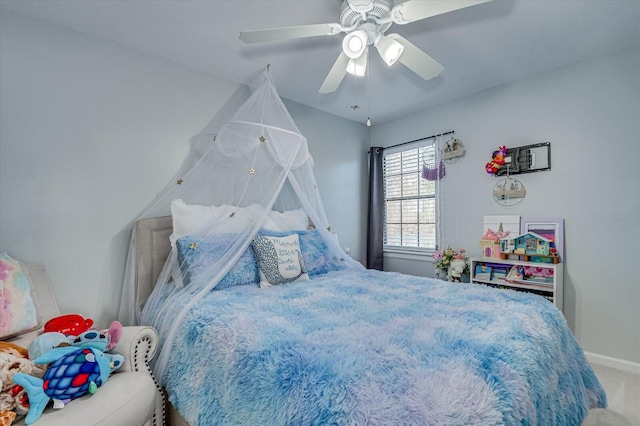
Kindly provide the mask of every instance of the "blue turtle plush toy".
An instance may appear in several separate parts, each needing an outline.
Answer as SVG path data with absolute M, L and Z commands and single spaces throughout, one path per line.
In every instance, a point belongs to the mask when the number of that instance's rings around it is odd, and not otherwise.
M 123 326 L 117 321 L 113 321 L 108 330 L 88 330 L 78 335 L 68 335 L 58 332 L 46 332 L 38 336 L 29 346 L 28 351 L 30 359 L 35 359 L 52 349 L 66 344 L 77 347 L 91 347 L 104 352 L 111 350 L 119 340 Z
M 21 373 L 14 374 L 14 382 L 25 389 L 29 397 L 30 407 L 24 423 L 28 425 L 38 420 L 50 400 L 54 400 L 54 408 L 63 408 L 66 403 L 88 393 L 94 394 L 98 387 L 102 386 L 112 372 L 123 364 L 124 356 L 117 354 L 106 354 L 98 349 L 90 347 L 82 347 L 66 346 L 52 349 L 34 360 L 34 364 L 46 364 L 51 363 L 42 379 Z

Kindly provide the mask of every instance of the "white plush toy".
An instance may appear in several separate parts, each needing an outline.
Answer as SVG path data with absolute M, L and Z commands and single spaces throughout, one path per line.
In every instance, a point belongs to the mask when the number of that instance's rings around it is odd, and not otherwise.
M 459 282 L 466 265 L 466 261 L 463 259 L 459 259 L 455 258 L 450 261 L 449 275 L 451 276 L 448 277 L 450 281 L 455 281 Z

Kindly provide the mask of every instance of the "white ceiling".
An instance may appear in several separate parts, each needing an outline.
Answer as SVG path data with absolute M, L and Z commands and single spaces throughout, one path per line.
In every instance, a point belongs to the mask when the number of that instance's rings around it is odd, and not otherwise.
M 238 40 L 239 31 L 306 24 L 339 22 L 341 0 L 172 0 L 168 1 L 136 0 L 79 1 L 75 0 L 0 0 L 1 7 L 46 20 L 86 34 L 120 43 L 240 83 L 251 83 L 268 63 L 281 96 L 339 116 L 362 122 L 370 115 L 374 125 L 411 112 L 449 101 L 504 83 L 517 80 L 588 57 L 640 42 L 640 0 L 497 0 L 402 26 L 394 24 L 388 32 L 397 32 L 428 53 L 446 67 L 436 79 L 424 81 L 399 63 L 388 68 L 372 50 L 369 77 L 356 78 L 348 75 L 335 93 L 322 95 L 317 92 L 340 51 L 342 35 L 249 45 Z M 358 103 L 359 109 L 349 107 Z

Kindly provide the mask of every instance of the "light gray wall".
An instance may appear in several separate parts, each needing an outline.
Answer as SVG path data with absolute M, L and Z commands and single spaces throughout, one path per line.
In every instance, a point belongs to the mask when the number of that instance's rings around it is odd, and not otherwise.
M 564 313 L 579 342 L 588 351 L 640 363 L 640 288 L 637 269 L 633 266 L 640 256 L 638 221 L 640 214 L 640 168 L 638 164 L 640 153 L 640 44 L 608 55 L 573 64 L 532 78 L 481 92 L 472 96 L 374 127 L 372 133 L 372 146 L 386 146 L 450 130 L 465 144 L 467 151 L 461 161 L 446 168 L 445 236 L 447 244 L 455 248 L 465 248 L 473 255 L 480 255 L 478 243 L 482 229 L 482 216 L 488 214 L 518 214 L 525 217 L 563 217 L 565 221 L 565 271 Z M 551 141 L 552 171 L 517 176 L 526 185 L 527 195 L 522 204 L 512 209 L 501 208 L 492 200 L 491 193 L 496 178 L 485 173 L 484 166 L 493 151 L 503 144 L 511 147 Z M 392 260 L 391 266 L 402 272 L 424 271 L 427 276 L 434 271 L 430 262 Z
M 314 159 L 316 177 L 323 202 L 333 231 L 338 234 L 340 244 L 343 248 L 348 247 L 351 251 L 351 256 L 362 263 L 366 264 L 366 238 L 365 240 L 367 217 L 367 185 L 368 167 L 366 154 L 370 138 L 369 128 L 362 124 L 348 120 L 344 120 L 292 101 L 285 100 L 285 104 L 300 130 L 308 140 L 310 151 Z
M 51 277 L 55 293 L 62 310 L 87 315 L 106 327 L 116 316 L 130 232 L 131 222 L 169 181 L 182 163 L 188 151 L 190 138 L 202 130 L 238 88 L 237 84 L 180 66 L 170 61 L 139 53 L 114 43 L 105 42 L 47 23 L 2 10 L 0 24 L 0 251 L 6 251 L 20 260 L 45 264 Z M 318 180 L 329 216 L 344 245 L 349 245 L 358 257 L 362 252 L 362 227 L 359 214 L 365 208 L 359 195 L 363 177 L 362 159 L 368 143 L 368 131 L 365 126 L 291 103 L 292 115 L 308 138 L 311 152 L 315 155 Z

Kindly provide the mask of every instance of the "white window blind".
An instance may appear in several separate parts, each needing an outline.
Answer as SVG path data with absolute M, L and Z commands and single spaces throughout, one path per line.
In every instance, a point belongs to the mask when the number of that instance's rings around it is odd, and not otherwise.
M 435 182 L 422 179 L 423 162 L 432 167 L 435 163 L 435 145 L 423 145 L 391 153 L 385 154 L 383 164 L 383 174 L 385 194 L 385 219 L 384 242 L 385 248 L 420 250 L 434 250 L 436 246 L 436 191 Z

